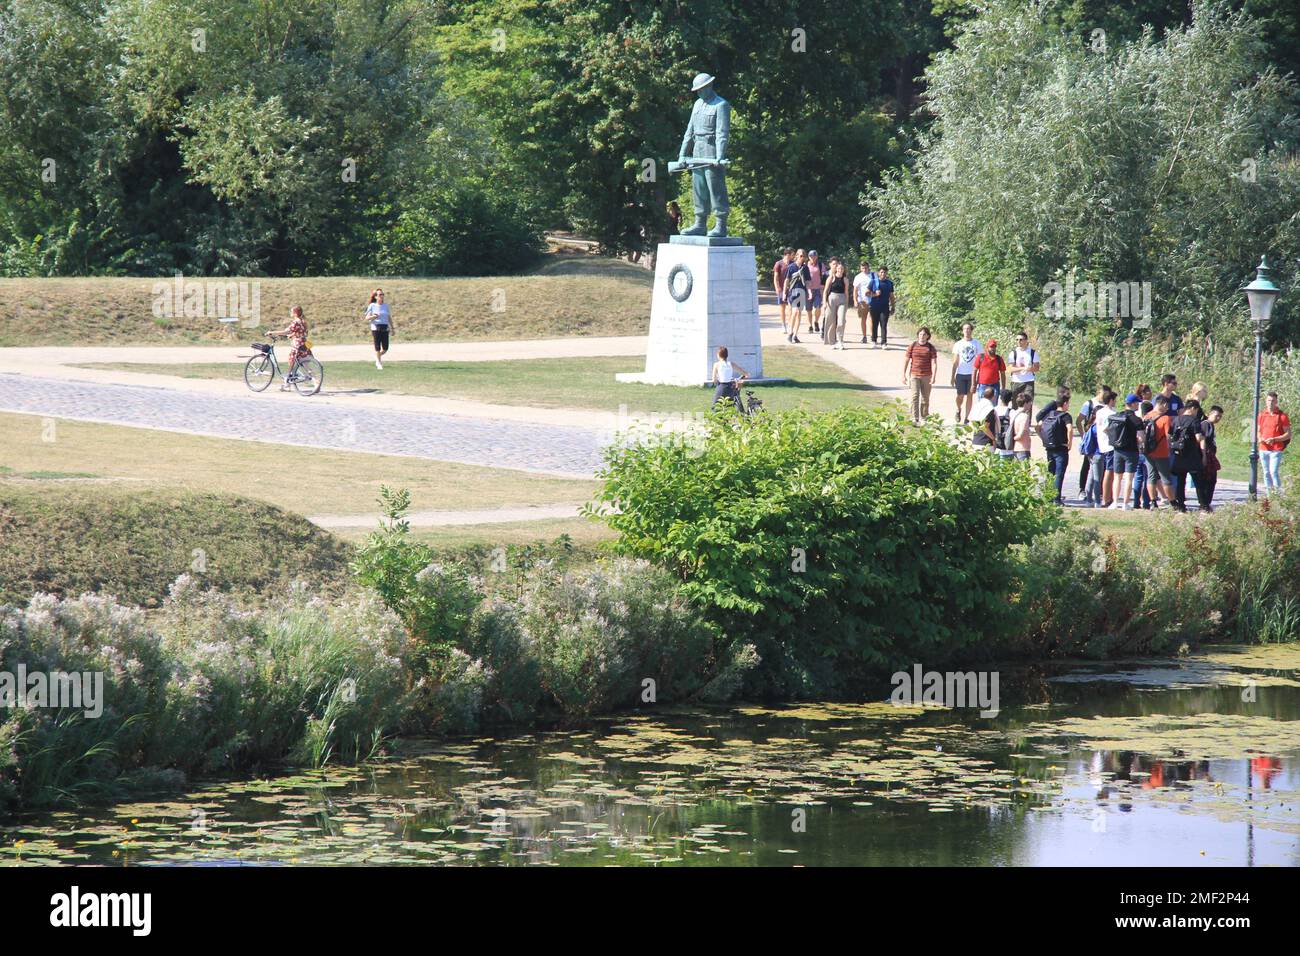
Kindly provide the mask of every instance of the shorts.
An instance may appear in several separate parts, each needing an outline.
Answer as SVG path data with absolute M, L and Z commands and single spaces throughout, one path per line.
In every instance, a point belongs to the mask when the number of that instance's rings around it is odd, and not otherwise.
M 955 378 L 956 395 L 963 396 L 972 392 L 972 374 L 957 374 Z
M 1171 461 L 1169 456 L 1160 457 L 1146 456 L 1148 463 L 1153 470 L 1157 473 L 1159 480 L 1165 483 L 1171 483 L 1172 478 Z
M 1113 450 L 1106 452 L 1099 452 L 1102 459 L 1102 466 L 1103 472 L 1108 471 L 1114 471 L 1114 461 Z
M 797 286 L 791 289 L 788 296 L 788 300 L 795 310 L 803 310 L 807 308 L 807 289 Z
M 784 290 L 778 291 L 778 304 L 785 304 L 789 301 L 787 292 Z
M 1134 450 L 1128 450 L 1114 449 L 1111 453 L 1111 461 L 1109 469 L 1118 474 L 1136 474 L 1138 466 L 1138 452 Z
M 1023 393 L 1027 393 L 1032 401 L 1035 395 L 1035 381 L 1031 380 L 1026 382 L 1018 382 L 1012 381 L 1011 385 L 1011 389 L 1015 395 L 1019 395 Z
M 821 307 L 823 299 L 822 289 L 810 290 L 809 308 L 817 309 Z
M 389 343 L 390 327 L 386 325 L 380 326 L 373 326 L 371 330 L 375 351 L 387 351 L 389 347 Z

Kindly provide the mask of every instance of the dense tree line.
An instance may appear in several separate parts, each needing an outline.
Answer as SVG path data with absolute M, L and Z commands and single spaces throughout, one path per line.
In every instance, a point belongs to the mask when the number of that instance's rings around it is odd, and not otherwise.
M 1005 10 L 960 0 L 351 0 L 4 0 L 0 16 L 0 275 L 322 273 L 465 274 L 515 270 L 536 250 L 541 229 L 571 227 L 596 238 L 611 253 L 646 251 L 666 233 L 665 202 L 679 196 L 683 178 L 667 176 L 690 108 L 689 77 L 707 69 L 734 106 L 733 224 L 766 254 L 791 241 L 851 253 L 880 234 L 884 249 L 903 255 L 901 210 L 885 208 L 864 222 L 863 194 L 925 177 L 935 158 L 958 147 L 951 103 L 1001 98 L 1010 110 L 1030 106 L 1026 88 L 1059 74 L 1101 30 L 1115 62 L 1193 23 L 1190 0 L 1016 0 L 1069 49 L 1042 41 L 1032 70 L 1007 50 L 1006 70 L 955 71 L 963 51 L 1006 18 Z M 1256 27 L 1248 50 L 1222 50 L 1228 84 L 1269 73 L 1256 101 L 1275 113 L 1294 113 L 1294 89 L 1280 84 L 1300 59 L 1300 10 L 1289 0 L 1233 0 Z M 1201 94 L 1196 83 L 1162 93 L 1161 107 L 1175 112 Z M 1070 89 L 1054 90 L 1082 121 L 1096 103 L 1072 103 Z M 926 224 L 927 249 L 947 223 Z M 967 234 L 957 229 L 946 245 L 955 249 Z M 1265 117 L 1242 115 L 1243 129 Z M 968 136 L 960 147 L 987 148 Z

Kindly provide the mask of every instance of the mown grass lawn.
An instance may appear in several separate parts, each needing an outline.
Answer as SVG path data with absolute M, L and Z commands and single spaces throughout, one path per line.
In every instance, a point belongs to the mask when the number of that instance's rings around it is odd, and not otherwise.
M 629 413 L 690 414 L 707 410 L 712 403 L 713 389 L 647 385 L 616 381 L 616 372 L 641 371 L 645 362 L 639 357 L 605 357 L 466 362 L 401 362 L 399 344 L 381 372 L 368 362 L 331 362 L 326 367 L 326 391 L 365 390 L 482 401 L 498 404 L 599 409 L 617 414 L 625 404 Z M 754 389 L 768 410 L 804 409 L 818 411 L 876 401 L 874 390 L 837 366 L 797 347 L 777 347 L 764 350 L 764 372 L 769 376 L 791 379 L 786 383 L 758 386 Z M 93 367 L 201 378 L 242 380 L 242 364 L 151 364 L 111 363 Z
M 135 487 L 234 494 L 276 505 L 301 515 L 376 513 L 381 485 L 411 489 L 413 510 L 471 510 L 515 505 L 580 504 L 592 498 L 598 482 L 558 478 L 516 471 L 394 456 L 295 447 L 66 420 L 56 420 L 51 442 L 40 416 L 0 413 L 0 483 L 25 489 L 66 486 L 70 477 L 91 475 L 99 485 L 110 481 Z

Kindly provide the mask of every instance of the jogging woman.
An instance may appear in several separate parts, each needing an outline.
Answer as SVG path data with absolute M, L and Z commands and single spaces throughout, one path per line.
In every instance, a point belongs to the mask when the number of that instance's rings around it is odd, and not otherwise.
M 388 351 L 390 335 L 395 335 L 396 331 L 388 306 L 385 302 L 385 295 L 382 289 L 377 288 L 373 291 L 364 314 L 369 321 L 376 357 L 375 363 L 377 369 L 382 370 L 382 357 Z

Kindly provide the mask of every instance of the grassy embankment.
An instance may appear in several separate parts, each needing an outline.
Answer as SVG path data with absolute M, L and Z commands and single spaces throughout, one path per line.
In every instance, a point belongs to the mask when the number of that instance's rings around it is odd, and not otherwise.
M 513 276 L 434 279 L 391 279 L 368 277 L 215 279 L 211 282 L 257 282 L 260 326 L 232 328 L 220 324 L 217 315 L 186 317 L 182 309 L 155 316 L 156 285 L 173 288 L 174 278 L 94 278 L 0 279 L 0 347 L 43 345 L 162 345 L 215 344 L 254 337 L 257 329 L 284 327 L 291 305 L 303 306 L 314 344 L 341 344 L 369 341 L 368 325 L 361 318 L 373 288 L 383 287 L 402 341 L 505 340 L 585 335 L 644 335 L 653 274 L 637 265 L 596 257 L 550 256 L 531 273 Z M 187 276 L 186 281 L 210 281 Z

